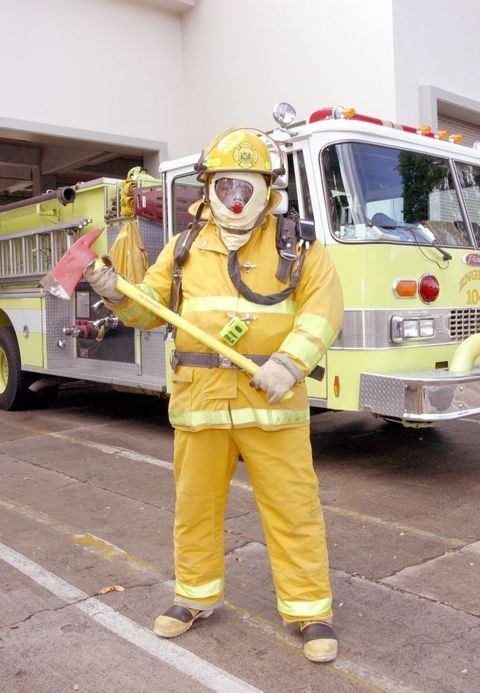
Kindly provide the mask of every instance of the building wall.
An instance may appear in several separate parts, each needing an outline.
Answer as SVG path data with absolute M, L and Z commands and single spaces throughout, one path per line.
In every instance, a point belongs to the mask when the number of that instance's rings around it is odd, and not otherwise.
M 180 156 L 185 149 L 185 124 L 183 104 L 182 38 L 180 17 L 147 0 L 17 0 L 2 3 L 0 54 L 2 66 L 2 96 L 0 102 L 0 117 L 57 125 L 61 128 L 72 128 L 168 142 L 170 156 Z
M 434 114 L 427 104 L 422 108 L 418 89 L 423 86 L 433 86 L 442 96 L 468 108 L 480 108 L 480 86 L 477 67 L 480 63 L 480 45 L 478 34 L 480 12 L 478 0 L 393 0 L 393 34 L 395 65 L 394 76 L 397 119 L 408 124 L 421 124 L 425 118 L 429 118 L 427 124 L 431 124 Z
M 200 150 L 217 132 L 235 125 L 248 125 L 267 129 L 273 126 L 271 107 L 283 99 L 294 104 L 300 121 L 321 106 L 341 104 L 388 119 L 414 124 L 422 122 L 420 86 L 429 85 L 458 95 L 464 106 L 473 109 L 480 100 L 480 88 L 476 72 L 480 51 L 477 35 L 478 0 L 356 0 L 185 0 L 18 0 L 2 3 L 0 54 L 3 66 L 0 117 L 122 136 L 167 142 L 169 159 Z
M 392 0 L 241 0 L 197 0 L 194 7 L 183 16 L 183 44 L 184 58 L 187 149 L 198 150 L 219 131 L 237 125 L 247 125 L 266 129 L 272 127 L 271 109 L 277 101 L 287 100 L 295 106 L 299 119 L 304 119 L 319 107 L 340 104 L 354 107 L 359 112 L 376 113 L 386 118 L 393 118 L 395 114 L 395 87 L 393 81 Z

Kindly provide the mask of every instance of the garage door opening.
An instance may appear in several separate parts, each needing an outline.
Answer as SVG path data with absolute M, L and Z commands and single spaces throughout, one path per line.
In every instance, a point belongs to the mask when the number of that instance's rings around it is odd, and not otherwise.
M 0 206 L 23 200 L 63 186 L 74 186 L 78 183 L 103 178 L 124 179 L 131 168 L 139 166 L 154 176 L 157 175 L 159 162 L 166 150 L 165 143 L 82 131 L 63 129 L 61 134 L 53 134 L 48 126 L 43 126 L 44 131 L 37 127 L 23 128 L 21 123 L 10 122 L 0 119 Z
M 420 117 L 422 124 L 429 124 L 434 131 L 441 130 L 447 130 L 450 134 L 461 133 L 464 138 L 461 144 L 471 148 L 475 142 L 480 141 L 480 102 L 462 96 L 430 85 L 419 86 L 420 104 Z
M 480 141 L 480 124 L 476 122 L 472 122 L 473 115 L 459 112 L 455 112 L 456 117 L 451 115 L 451 111 L 439 103 L 438 122 L 438 126 L 439 130 L 446 130 L 450 133 L 461 133 L 463 136 L 462 144 L 471 148 L 475 142 Z

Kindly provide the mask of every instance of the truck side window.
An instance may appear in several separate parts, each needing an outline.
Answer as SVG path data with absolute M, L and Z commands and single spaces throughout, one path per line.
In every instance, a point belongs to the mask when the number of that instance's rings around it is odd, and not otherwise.
M 197 180 L 196 174 L 186 174 L 175 178 L 172 183 L 173 226 L 172 229 L 174 234 L 183 231 L 194 218 L 189 212 L 189 208 L 193 203 L 202 198 L 203 188 L 203 184 Z

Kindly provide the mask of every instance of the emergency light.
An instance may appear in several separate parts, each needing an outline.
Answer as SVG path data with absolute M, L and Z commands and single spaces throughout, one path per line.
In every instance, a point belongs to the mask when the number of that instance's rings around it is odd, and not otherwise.
M 273 109 L 273 118 L 282 128 L 286 128 L 293 123 L 296 117 L 296 112 L 293 106 L 287 102 L 280 102 L 275 105 Z
M 418 283 L 418 294 L 423 302 L 428 303 L 435 301 L 438 297 L 440 288 L 438 280 L 434 275 L 428 274 L 423 274 Z M 417 284 L 416 280 L 410 279 L 397 279 L 393 286 L 393 294 L 400 298 L 415 298 L 417 295 Z
M 430 303 L 436 300 L 438 297 L 440 289 L 439 283 L 436 277 L 430 274 L 425 274 L 420 278 L 418 289 L 420 298 L 426 303 Z
M 411 126 L 400 124 L 363 114 L 358 113 L 352 108 L 346 108 L 339 105 L 334 107 L 328 107 L 320 109 L 312 113 L 309 119 L 309 123 L 311 123 L 323 120 L 336 119 L 355 120 L 378 125 L 394 128 L 400 130 L 425 136 L 430 138 L 442 140 L 457 144 L 463 141 L 464 137 L 462 134 L 451 134 L 446 130 L 439 130 L 436 134 L 429 125 L 423 125 L 417 128 Z

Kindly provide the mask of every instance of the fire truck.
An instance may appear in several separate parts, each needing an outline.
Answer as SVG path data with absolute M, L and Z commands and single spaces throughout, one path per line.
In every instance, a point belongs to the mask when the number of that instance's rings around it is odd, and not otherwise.
M 462 146 L 457 135 L 396 124 L 340 107 L 317 109 L 305 122 L 298 122 L 293 107 L 283 102 L 274 109 L 276 128 L 269 133 L 282 152 L 286 174 L 275 182 L 283 200 L 274 213 L 313 223 L 317 241 L 326 246 L 338 270 L 344 292 L 345 316 L 342 331 L 322 361 L 326 376 L 321 380 L 307 379 L 311 407 L 330 410 L 363 411 L 409 426 L 423 426 L 480 413 L 480 367 L 474 365 L 480 350 L 480 145 Z M 84 232 L 100 227 L 105 229 L 93 247 L 98 256 L 108 252 L 122 227 L 120 199 L 123 181 L 101 178 L 0 207 L 0 409 L 16 409 L 49 402 L 59 384 L 69 381 L 90 381 L 144 393 L 168 395 L 171 385 L 169 359 L 173 343 L 163 327 L 147 332 L 124 326 L 85 282 L 80 284 L 68 302 L 43 291 L 38 282 Z M 187 208 L 202 195 L 202 186 L 193 170 L 199 154 L 163 163 L 156 178 L 136 181 L 132 213 L 151 264 L 171 236 L 183 230 L 191 219 Z M 263 309 L 252 303 L 250 313 Z

